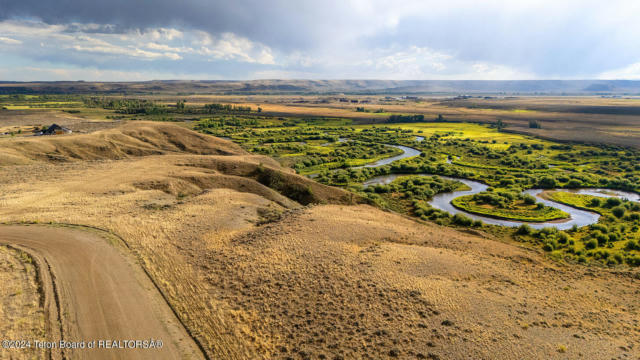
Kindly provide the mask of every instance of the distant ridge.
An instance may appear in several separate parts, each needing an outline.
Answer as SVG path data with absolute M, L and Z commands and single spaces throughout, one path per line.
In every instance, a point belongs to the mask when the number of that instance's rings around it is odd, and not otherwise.
M 99 93 L 106 94 L 139 94 L 143 93 L 174 94 L 335 94 L 343 93 L 356 94 L 488 94 L 517 95 L 640 95 L 640 81 L 632 80 L 449 80 L 261 80 L 239 81 L 215 80 L 157 80 L 141 82 L 96 82 L 74 81 L 44 82 L 0 82 L 0 94 L 31 94 L 38 93 L 61 94 Z

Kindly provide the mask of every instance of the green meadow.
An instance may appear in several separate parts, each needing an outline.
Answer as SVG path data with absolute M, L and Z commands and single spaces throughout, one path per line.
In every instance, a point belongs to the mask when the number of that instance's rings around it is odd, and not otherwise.
M 342 118 L 277 116 L 261 114 L 259 110 L 244 106 L 218 104 L 194 105 L 177 102 L 176 106 L 162 105 L 148 100 L 81 96 L 6 96 L 0 96 L 0 110 L 7 112 L 23 109 L 45 109 L 69 112 L 78 117 L 100 117 L 105 119 L 173 121 L 201 132 L 230 139 L 252 153 L 270 156 L 300 174 L 311 177 L 323 184 L 342 187 L 359 195 L 374 205 L 405 214 L 419 221 L 430 221 L 445 226 L 477 229 L 507 240 L 516 241 L 549 252 L 551 256 L 571 262 L 583 262 L 611 265 L 640 265 L 640 232 L 640 204 L 625 201 L 615 206 L 596 203 L 593 197 L 561 191 L 545 193 L 551 200 L 602 214 L 597 224 L 561 231 L 551 227 L 535 230 L 525 225 L 519 228 L 488 225 L 459 214 L 454 216 L 430 206 L 429 202 L 436 194 L 465 190 L 465 184 L 441 177 L 474 180 L 487 185 L 486 191 L 473 195 L 455 198 L 452 204 L 460 209 L 487 217 L 536 223 L 566 219 L 569 215 L 555 208 L 543 205 L 530 196 L 523 195 L 523 190 L 535 188 L 552 189 L 602 188 L 640 192 L 640 151 L 619 146 L 560 143 L 504 131 L 497 124 L 425 121 L 402 123 L 391 122 L 392 114 L 387 123 L 355 124 L 352 120 Z M 399 155 L 404 152 L 390 145 L 411 147 L 419 151 L 419 155 L 375 167 L 363 166 L 387 158 Z M 398 177 L 388 184 L 362 185 L 371 178 L 394 174 Z M 417 119 L 406 116 L 399 119 Z

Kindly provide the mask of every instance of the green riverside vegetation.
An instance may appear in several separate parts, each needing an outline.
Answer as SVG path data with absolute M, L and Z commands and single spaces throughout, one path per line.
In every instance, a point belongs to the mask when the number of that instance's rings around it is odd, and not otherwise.
M 357 124 L 348 119 L 317 117 L 282 117 L 265 114 L 258 108 L 235 104 L 191 104 L 183 100 L 172 103 L 157 103 L 146 99 L 65 95 L 0 95 L 0 112 L 24 109 L 53 109 L 71 113 L 75 116 L 123 120 L 138 120 L 175 121 L 201 132 L 230 139 L 252 153 L 268 155 L 302 175 L 313 176 L 316 181 L 329 185 L 342 187 L 369 199 L 374 204 L 426 221 L 462 228 L 472 227 L 505 239 L 510 239 L 548 251 L 551 256 L 568 261 L 594 264 L 640 266 L 640 204 L 561 191 L 544 194 L 552 200 L 602 214 L 597 224 L 561 232 L 551 227 L 537 230 L 525 225 L 517 229 L 483 224 L 460 214 L 454 216 L 431 207 L 427 202 L 436 194 L 465 189 L 465 184 L 441 176 L 474 180 L 489 185 L 485 192 L 455 199 L 452 204 L 468 212 L 507 219 L 540 222 L 567 218 L 567 213 L 538 203 L 535 198 L 521 194 L 524 190 L 533 188 L 554 189 L 601 188 L 640 192 L 640 150 L 615 146 L 559 143 L 503 131 L 505 124 L 488 125 L 447 122 L 444 117 L 429 118 L 403 114 L 390 114 L 378 124 Z M 401 154 L 401 150 L 384 144 L 406 146 L 420 150 L 420 155 L 377 167 L 359 167 L 379 160 Z M 375 176 L 398 174 L 397 178 L 388 185 L 363 186 L 364 182 Z
M 508 192 L 510 191 L 498 191 L 494 192 L 484 192 L 473 195 L 462 196 L 454 199 L 452 203 L 455 207 L 468 212 L 485 216 L 513 220 L 531 222 L 543 222 L 569 218 L 569 214 L 555 208 L 536 202 L 535 197 L 527 194 Z

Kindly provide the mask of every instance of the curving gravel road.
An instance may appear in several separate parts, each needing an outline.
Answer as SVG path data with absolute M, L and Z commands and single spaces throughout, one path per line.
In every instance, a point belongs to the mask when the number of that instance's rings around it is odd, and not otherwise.
M 0 226 L 0 242 L 23 249 L 31 254 L 37 263 L 45 299 L 45 316 L 48 320 L 47 341 L 89 342 L 95 340 L 121 341 L 126 340 L 162 340 L 163 346 L 159 349 L 130 349 L 126 348 L 96 349 L 52 349 L 50 358 L 111 359 L 200 359 L 204 356 L 169 307 L 151 281 L 142 270 L 121 247 L 109 244 L 106 239 L 92 232 L 63 227 L 33 225 L 29 226 L 15 225 Z M 127 343 L 119 342 L 118 346 L 128 347 Z

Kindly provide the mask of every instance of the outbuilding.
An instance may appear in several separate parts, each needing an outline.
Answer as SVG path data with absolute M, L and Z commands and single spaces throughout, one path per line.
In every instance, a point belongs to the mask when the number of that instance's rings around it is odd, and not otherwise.
M 73 131 L 69 129 L 58 125 L 54 123 L 47 129 L 41 132 L 42 135 L 52 135 L 69 134 Z

